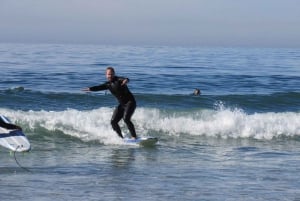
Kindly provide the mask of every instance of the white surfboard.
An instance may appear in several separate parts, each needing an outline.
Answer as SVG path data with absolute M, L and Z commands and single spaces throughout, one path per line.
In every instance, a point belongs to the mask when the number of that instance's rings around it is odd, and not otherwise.
M 4 127 L 0 126 L 0 145 L 13 151 L 20 152 L 22 152 L 29 151 L 31 148 L 30 144 L 27 138 L 23 132 L 19 129 L 8 129 Z M 5 117 L 1 115 L 0 116 L 0 121 L 2 121 L 5 123 L 11 124 L 11 122 Z
M 124 138 L 124 142 L 125 144 L 134 145 L 148 146 L 152 146 L 156 144 L 157 144 L 158 140 L 158 138 L 154 137 L 139 137 L 136 139 L 128 138 Z

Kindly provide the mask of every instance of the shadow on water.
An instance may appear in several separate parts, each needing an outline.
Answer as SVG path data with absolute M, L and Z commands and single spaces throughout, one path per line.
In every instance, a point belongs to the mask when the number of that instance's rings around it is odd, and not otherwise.
M 112 150 L 111 157 L 111 162 L 113 167 L 119 169 L 129 168 L 130 165 L 134 162 L 136 155 L 136 148 L 131 148 L 127 149 L 116 149 Z

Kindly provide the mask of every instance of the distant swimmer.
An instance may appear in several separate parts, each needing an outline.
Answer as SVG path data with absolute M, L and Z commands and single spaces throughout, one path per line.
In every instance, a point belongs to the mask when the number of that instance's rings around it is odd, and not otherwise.
M 193 95 L 198 96 L 202 93 L 201 92 L 200 89 L 196 88 L 193 93 Z
M 113 67 L 107 67 L 106 72 L 106 77 L 108 81 L 104 83 L 97 86 L 89 87 L 82 90 L 85 91 L 99 91 L 106 90 L 108 89 L 118 100 L 119 104 L 115 109 L 112 116 L 111 123 L 113 129 L 122 139 L 123 137 L 120 127 L 118 123 L 122 118 L 126 124 L 129 130 L 132 137 L 132 138 L 136 139 L 137 137 L 134 125 L 131 121 L 131 118 L 136 108 L 136 102 L 134 97 L 127 86 L 128 81 L 130 80 L 128 78 L 120 77 L 115 75 L 115 71 Z

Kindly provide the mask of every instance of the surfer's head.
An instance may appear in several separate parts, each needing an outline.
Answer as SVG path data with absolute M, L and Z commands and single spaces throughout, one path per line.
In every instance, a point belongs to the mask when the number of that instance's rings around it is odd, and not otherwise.
M 115 75 L 115 72 L 113 67 L 107 67 L 106 70 L 106 77 L 108 81 L 112 81 Z
M 200 91 L 198 88 L 196 88 L 193 93 L 193 95 L 197 96 L 200 95 L 201 92 Z

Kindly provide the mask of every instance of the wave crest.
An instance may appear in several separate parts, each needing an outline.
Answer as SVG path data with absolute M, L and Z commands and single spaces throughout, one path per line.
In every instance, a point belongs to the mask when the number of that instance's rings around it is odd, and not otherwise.
M 204 109 L 186 111 L 174 111 L 151 108 L 138 108 L 133 116 L 133 120 L 138 134 L 143 135 L 155 135 L 160 138 L 178 137 L 186 135 L 193 136 L 202 136 L 228 138 L 245 138 L 264 139 L 268 140 L 280 137 L 300 137 L 300 113 L 292 112 L 286 112 L 278 113 L 272 112 L 248 114 L 237 108 L 232 109 L 223 107 L 214 110 Z M 84 141 L 91 141 L 95 140 L 107 144 L 120 142 L 120 140 L 111 128 L 110 123 L 110 119 L 114 108 L 103 107 L 98 109 L 82 111 L 73 109 L 61 111 L 17 111 L 4 109 L 0 109 L 1 114 L 7 116 L 14 122 L 21 125 L 29 135 L 37 135 L 36 130 L 41 127 L 50 131 L 55 132 L 59 131 L 67 135 L 78 138 Z M 122 120 L 120 125 L 125 133 L 128 133 L 127 129 Z

